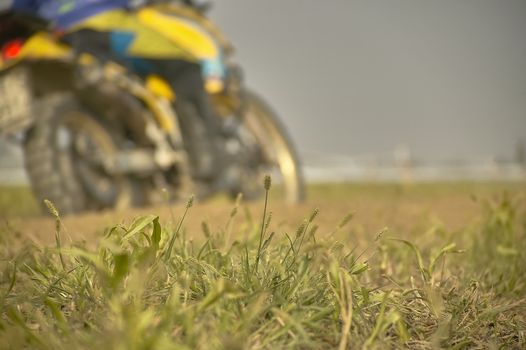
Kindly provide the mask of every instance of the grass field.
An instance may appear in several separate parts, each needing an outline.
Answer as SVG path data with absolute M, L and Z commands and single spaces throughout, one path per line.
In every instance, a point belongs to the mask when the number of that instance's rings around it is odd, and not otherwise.
M 90 213 L 77 217 L 60 218 L 53 213 L 42 216 L 27 188 L 2 188 L 0 192 L 0 273 L 0 348 L 196 349 L 356 348 L 467 349 L 525 349 L 526 341 L 526 184 L 491 184 L 449 183 L 412 185 L 384 184 L 316 185 L 309 187 L 309 201 L 293 208 L 277 201 L 271 188 L 268 202 L 236 203 L 218 197 L 208 202 L 114 212 Z

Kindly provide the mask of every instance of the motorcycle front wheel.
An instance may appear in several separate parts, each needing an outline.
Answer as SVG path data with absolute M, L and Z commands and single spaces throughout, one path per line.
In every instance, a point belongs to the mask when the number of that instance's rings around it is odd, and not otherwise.
M 268 174 L 272 176 L 273 182 L 280 187 L 283 199 L 287 202 L 292 204 L 302 202 L 305 197 L 305 189 L 304 180 L 299 157 L 291 138 L 277 115 L 269 105 L 260 97 L 256 94 L 250 91 L 244 91 L 244 111 L 241 117 L 243 126 L 254 136 L 261 152 L 261 158 L 260 171 L 261 175 Z

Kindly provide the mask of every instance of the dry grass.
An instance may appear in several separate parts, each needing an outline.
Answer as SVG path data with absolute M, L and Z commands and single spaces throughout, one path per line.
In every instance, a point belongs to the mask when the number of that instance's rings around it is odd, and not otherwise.
M 0 294 L 0 348 L 120 348 L 124 349 L 263 348 L 401 348 L 424 349 L 504 348 L 519 349 L 526 347 L 526 220 L 525 187 L 520 184 L 430 184 L 409 186 L 391 185 L 321 185 L 310 188 L 310 202 L 294 208 L 273 202 L 272 192 L 266 212 L 262 202 L 236 206 L 221 197 L 204 204 L 134 210 L 123 213 L 110 212 L 69 218 L 52 217 L 48 218 L 24 217 L 11 210 L 6 218 L 0 242 L 1 269 Z

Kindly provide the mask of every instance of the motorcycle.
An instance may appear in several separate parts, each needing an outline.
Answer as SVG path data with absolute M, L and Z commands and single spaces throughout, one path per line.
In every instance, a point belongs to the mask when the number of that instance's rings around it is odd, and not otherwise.
M 205 129 L 194 108 L 177 97 L 163 77 L 152 75 L 141 78 L 118 62 L 101 60 L 90 54 L 77 52 L 50 33 L 44 23 L 14 15 L 4 15 L 0 20 L 0 136 L 16 138 L 22 142 L 26 168 L 34 193 L 39 200 L 48 199 L 65 215 L 84 211 L 147 205 L 165 200 L 168 193 L 174 199 L 186 197 L 192 193 L 204 198 L 224 190 L 233 196 L 240 192 L 249 197 L 257 197 L 263 174 L 270 174 L 280 185 L 284 199 L 290 203 L 301 201 L 304 196 L 304 185 L 298 157 L 291 140 L 280 120 L 264 100 L 244 86 L 240 68 L 232 61 L 233 49 L 230 43 L 199 9 L 175 3 L 160 3 L 140 8 L 137 18 L 159 31 L 164 31 L 169 39 L 174 32 L 158 16 L 170 16 L 172 26 L 175 22 L 179 31 L 192 37 L 184 43 L 184 55 L 199 59 L 204 54 L 213 59 L 212 66 L 223 73 L 205 75 L 205 86 L 221 125 L 230 131 L 220 144 L 226 154 L 218 171 L 230 173 L 227 184 L 198 180 L 193 173 L 193 162 L 207 156 L 200 145 Z M 172 40 L 185 40 L 179 36 Z

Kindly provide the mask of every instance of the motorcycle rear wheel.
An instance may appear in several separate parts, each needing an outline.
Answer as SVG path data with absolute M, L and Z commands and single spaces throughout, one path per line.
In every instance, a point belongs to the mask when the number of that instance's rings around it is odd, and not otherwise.
M 55 94 L 46 96 L 38 101 L 36 105 L 39 115 L 33 127 L 27 132 L 24 146 L 25 164 L 34 193 L 42 205 L 44 199 L 50 200 L 57 208 L 61 214 L 73 214 L 88 210 L 125 207 L 131 203 L 131 184 L 124 178 L 106 174 L 97 158 L 110 156 L 116 152 L 117 148 L 109 129 L 91 113 L 82 107 L 71 94 Z
M 294 204 L 303 201 L 305 197 L 305 185 L 299 157 L 291 138 L 277 115 L 273 110 L 263 99 L 253 92 L 245 90 L 244 95 L 244 112 L 242 117 L 242 123 L 250 132 L 256 140 L 261 150 L 262 156 L 262 171 L 272 176 L 274 182 L 281 186 L 282 197 L 287 203 Z

